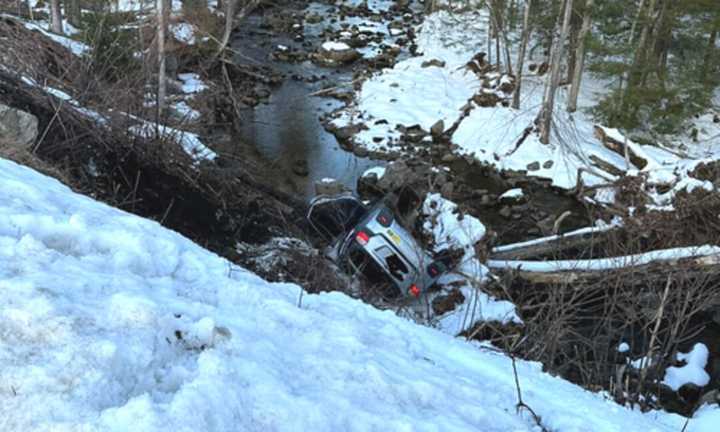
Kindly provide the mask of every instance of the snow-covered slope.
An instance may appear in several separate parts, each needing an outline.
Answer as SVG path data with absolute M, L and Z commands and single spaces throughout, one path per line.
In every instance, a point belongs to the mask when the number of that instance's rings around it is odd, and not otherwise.
M 287 284 L 270 284 L 151 221 L 122 212 L 74 193 L 57 182 L 6 160 L 0 160 L 0 430 L 5 431 L 382 431 L 507 431 L 538 430 L 529 417 L 515 414 L 515 389 L 510 361 L 506 357 L 383 312 L 339 294 L 305 295 L 298 306 L 299 287 Z M 651 431 L 680 430 L 681 417 L 632 412 L 541 371 L 539 365 L 520 362 L 518 366 L 524 398 L 552 431 Z M 703 409 L 703 422 L 713 425 L 718 409 Z

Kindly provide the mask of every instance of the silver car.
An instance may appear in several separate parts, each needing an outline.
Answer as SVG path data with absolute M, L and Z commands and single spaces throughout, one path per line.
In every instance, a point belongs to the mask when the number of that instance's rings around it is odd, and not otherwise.
M 437 279 L 447 270 L 443 262 L 434 260 L 430 253 L 424 249 L 404 226 L 388 204 L 383 199 L 368 208 L 350 194 L 336 197 L 318 197 L 311 203 L 308 215 L 308 220 L 315 230 L 323 235 L 330 243 L 328 256 L 342 268 L 354 274 L 362 274 L 372 282 L 381 284 L 386 283 L 393 289 L 386 293 L 390 297 L 406 296 L 419 297 L 437 282 Z

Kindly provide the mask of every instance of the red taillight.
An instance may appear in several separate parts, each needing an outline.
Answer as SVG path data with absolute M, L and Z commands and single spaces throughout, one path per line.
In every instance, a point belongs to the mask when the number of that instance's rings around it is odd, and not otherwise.
M 420 293 L 420 289 L 415 285 L 413 284 L 409 289 L 409 294 L 410 294 L 415 297 L 419 297 Z
M 369 238 L 368 234 L 362 231 L 359 231 L 356 235 L 356 241 L 362 245 L 364 245 L 363 246 L 367 244 L 369 240 Z

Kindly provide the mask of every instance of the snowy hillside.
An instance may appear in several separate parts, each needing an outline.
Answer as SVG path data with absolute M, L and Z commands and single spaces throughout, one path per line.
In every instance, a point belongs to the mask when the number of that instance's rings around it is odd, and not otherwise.
M 298 307 L 299 286 L 268 283 L 153 222 L 123 212 L 73 193 L 56 181 L 5 160 L 0 162 L 0 431 L 241 431 L 371 431 L 539 430 L 530 416 L 515 413 L 516 393 L 510 360 L 505 356 L 412 323 L 339 294 L 305 295 Z M 539 364 L 518 363 L 524 400 L 538 413 L 544 426 L 553 431 L 678 431 L 685 420 L 678 416 L 632 412 L 587 391 L 541 372 Z M 719 410 L 705 408 L 688 430 L 702 430 L 701 419 L 710 431 L 720 416 Z

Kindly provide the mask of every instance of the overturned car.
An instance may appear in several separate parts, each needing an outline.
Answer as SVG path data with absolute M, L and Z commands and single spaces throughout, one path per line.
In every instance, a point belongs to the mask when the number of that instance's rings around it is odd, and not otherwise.
M 386 197 L 366 206 L 353 195 L 346 194 L 335 196 L 319 196 L 311 201 L 307 215 L 307 219 L 310 225 L 328 244 L 326 255 L 342 269 L 353 276 L 360 276 L 383 288 L 383 294 L 389 298 L 408 297 L 417 298 L 432 287 L 447 268 L 443 261 L 433 259 L 430 253 L 422 247 L 412 234 L 397 205 L 397 197 Z

